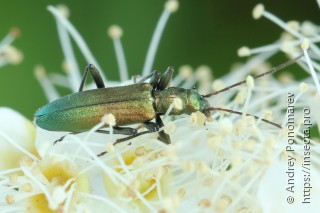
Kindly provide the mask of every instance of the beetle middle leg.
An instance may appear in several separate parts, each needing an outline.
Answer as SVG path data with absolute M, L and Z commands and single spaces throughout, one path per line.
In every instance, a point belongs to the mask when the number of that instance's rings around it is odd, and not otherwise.
M 133 134 L 130 136 L 118 139 L 113 143 L 114 146 L 119 143 L 121 143 L 145 134 L 156 132 L 160 129 L 159 128 L 163 127 L 164 125 L 159 115 L 157 115 L 156 118 L 156 123 L 148 121 L 142 124 L 149 130 Z M 162 130 L 159 132 L 159 136 L 158 139 L 164 143 L 167 144 L 171 144 L 170 136 L 167 134 Z M 102 133 L 109 134 L 109 131 L 102 130 L 98 130 L 97 132 Z M 96 156 L 100 157 L 108 153 L 105 151 L 100 153 Z M 125 128 L 128 129 L 133 129 L 131 128 Z M 134 130 L 138 131 L 135 129 L 134 129 Z M 125 127 L 120 127 L 123 128 Z M 129 135 L 131 134 L 126 134 Z
M 137 129 L 132 128 L 128 127 L 113 127 L 113 134 L 131 135 L 133 135 L 137 134 Z M 100 129 L 95 132 L 106 134 L 110 134 L 110 131 L 106 130 L 105 130 Z
M 113 134 L 131 135 L 136 135 L 137 133 L 137 129 L 126 127 L 113 127 Z M 55 145 L 57 143 L 63 141 L 65 137 L 71 134 L 74 135 L 81 133 L 82 132 L 72 132 L 63 136 L 55 141 L 54 142 L 53 144 Z M 95 132 L 106 134 L 110 134 L 110 132 L 111 131 L 105 130 L 100 129 Z

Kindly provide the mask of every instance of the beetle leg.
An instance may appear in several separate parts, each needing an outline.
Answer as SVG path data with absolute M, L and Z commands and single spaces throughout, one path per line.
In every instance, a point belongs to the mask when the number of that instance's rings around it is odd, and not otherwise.
M 159 135 L 158 139 L 164 143 L 167 144 L 171 144 L 170 136 L 162 130 L 160 132 L 159 130 Z M 156 123 L 160 128 L 164 126 L 164 125 L 161 118 L 160 119 L 160 115 L 156 115 Z
M 156 123 L 148 121 L 149 122 L 144 122 L 143 125 L 151 132 L 155 132 L 159 130 L 159 125 Z
M 150 82 L 149 82 L 152 86 L 156 86 L 158 83 L 160 75 L 160 72 L 156 70 L 157 71 L 154 71 L 148 75 L 139 80 L 137 83 L 141 83 L 148 79 L 150 79 Z
M 173 67 L 168 67 L 166 71 L 162 76 L 160 79 L 156 89 L 159 90 L 163 90 L 167 88 L 171 80 L 172 76 L 174 70 Z
M 131 135 L 136 135 L 137 133 L 137 129 L 126 127 L 113 127 L 113 134 Z M 106 134 L 110 134 L 110 131 L 106 130 L 98 130 L 95 132 Z
M 80 84 L 79 91 L 79 92 L 83 90 L 84 84 L 86 80 L 88 72 L 90 72 L 97 87 L 98 88 L 104 88 L 105 86 L 102 78 L 98 70 L 94 65 L 90 64 L 86 67 L 86 68 Z
M 142 131 L 144 132 L 140 132 L 134 135 L 129 136 L 124 138 L 117 139 L 113 144 L 115 146 L 116 144 L 124 142 L 139 136 L 145 134 L 152 133 L 149 131 Z M 103 151 L 105 152 L 102 152 L 98 154 L 97 153 L 97 157 L 100 157 L 108 153 L 106 152 L 108 151 Z
M 72 134 L 73 135 L 80 134 L 76 132 L 72 132 L 70 133 L 69 133 L 65 135 L 53 142 L 53 146 L 54 145 L 59 142 L 63 141 L 65 137 Z

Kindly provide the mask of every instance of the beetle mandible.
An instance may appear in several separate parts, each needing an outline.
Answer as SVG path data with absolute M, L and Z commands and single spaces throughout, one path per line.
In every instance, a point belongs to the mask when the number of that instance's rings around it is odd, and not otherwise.
M 170 113 L 172 115 L 190 114 L 196 111 L 200 111 L 209 117 L 211 111 L 225 111 L 241 115 L 242 112 L 221 108 L 211 107 L 209 103 L 205 98 L 215 95 L 246 82 L 242 81 L 218 91 L 204 95 L 200 95 L 196 89 L 187 89 L 175 87 L 168 87 L 173 73 L 173 68 L 169 67 L 165 73 L 160 77 L 160 71 L 155 71 L 134 84 L 125 86 L 106 88 L 98 70 L 91 64 L 86 67 L 78 92 L 53 101 L 37 110 L 35 114 L 35 123 L 42 128 L 51 131 L 67 131 L 75 134 L 88 131 L 101 121 L 102 116 L 108 113 L 114 114 L 116 121 L 116 126 L 113 127 L 113 134 L 119 134 L 128 135 L 128 137 L 118 139 L 114 144 L 125 141 L 143 134 L 158 131 L 159 136 L 158 139 L 166 144 L 171 144 L 169 135 L 162 130 L 158 130 L 164 126 L 160 116 L 166 113 L 171 104 L 177 99 L 182 104 L 178 107 L 173 107 Z M 253 77 L 255 79 L 275 72 L 293 63 L 303 56 L 303 53 L 297 57 L 278 66 L 269 71 Z M 88 74 L 90 73 L 98 89 L 82 91 Z M 122 127 L 128 125 L 141 123 L 146 127 L 147 131 L 139 132 L 135 129 L 130 127 Z M 280 128 L 282 126 L 262 118 L 263 121 Z M 108 130 L 100 129 L 96 132 L 109 134 Z M 64 136 L 54 142 L 63 141 Z M 246 114 L 258 119 L 260 118 L 250 114 Z M 149 83 L 143 83 L 149 79 Z M 156 122 L 152 122 L 153 118 Z

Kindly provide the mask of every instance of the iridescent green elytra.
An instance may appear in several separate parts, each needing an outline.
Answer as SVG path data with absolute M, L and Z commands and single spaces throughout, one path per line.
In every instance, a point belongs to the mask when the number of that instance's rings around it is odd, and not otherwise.
M 116 122 L 114 129 L 114 134 L 122 134 L 134 136 L 139 135 L 136 129 L 121 126 L 143 123 L 149 132 L 158 131 L 163 125 L 160 116 L 166 112 L 172 103 L 176 102 L 179 104 L 174 104 L 172 109 L 170 115 L 190 114 L 196 111 L 201 111 L 207 114 L 206 109 L 210 107 L 208 101 L 203 98 L 195 89 L 186 89 L 174 87 L 167 88 L 172 76 L 173 70 L 170 66 L 160 79 L 159 71 L 154 72 L 136 84 L 125 86 L 105 88 L 102 80 L 98 71 L 93 65 L 89 65 L 86 70 L 78 92 L 53 101 L 39 109 L 35 114 L 35 123 L 41 128 L 52 131 L 66 131 L 74 133 L 78 133 L 88 131 L 101 121 L 102 116 L 110 113 L 115 116 Z M 90 72 L 98 88 L 92 90 L 82 91 L 88 72 Z M 170 137 L 163 131 L 159 131 L 159 139 L 168 144 L 170 143 Z M 142 82 L 150 77 L 150 83 L 142 83 Z M 100 130 L 97 132 L 108 133 L 108 130 Z M 150 122 L 155 118 L 156 122 Z

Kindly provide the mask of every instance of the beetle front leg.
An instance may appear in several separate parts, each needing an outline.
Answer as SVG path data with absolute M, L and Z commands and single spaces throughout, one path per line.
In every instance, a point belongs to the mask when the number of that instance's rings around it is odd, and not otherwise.
M 163 131 L 165 130 L 161 130 L 160 132 L 159 130 L 159 137 L 158 139 L 164 143 L 167 144 L 171 144 L 171 140 L 169 135 L 168 134 Z M 156 115 L 156 122 L 159 127 L 160 128 L 164 126 L 164 125 L 161 118 L 160 119 L 160 115 Z
M 105 86 L 102 78 L 98 70 L 94 65 L 90 64 L 86 67 L 86 68 L 80 84 L 79 91 L 79 92 L 83 90 L 84 84 L 86 80 L 88 72 L 90 72 L 91 76 L 92 76 L 95 83 L 98 89 L 99 88 L 104 88 Z
M 127 137 L 118 139 L 113 143 L 114 146 L 118 144 L 119 143 L 121 143 L 129 140 L 142 135 L 145 134 L 152 133 L 149 131 L 143 131 Z M 97 157 L 100 157 L 108 153 L 106 152 L 108 151 L 104 151 L 102 152 L 98 154 L 97 153 Z

